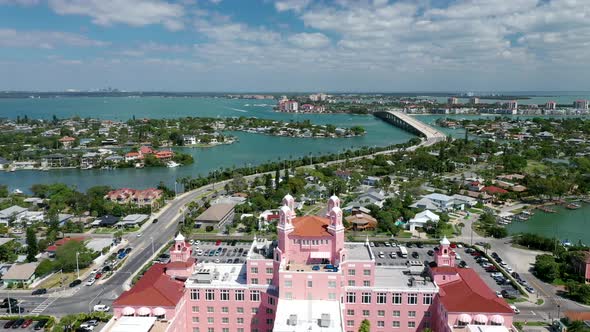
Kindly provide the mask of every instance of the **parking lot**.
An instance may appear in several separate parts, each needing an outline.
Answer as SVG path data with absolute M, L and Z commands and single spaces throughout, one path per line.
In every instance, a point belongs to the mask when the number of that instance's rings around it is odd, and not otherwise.
M 19 331 L 34 331 L 35 329 L 35 327 L 38 322 L 39 321 L 33 321 L 27 326 L 29 327 L 23 328 L 21 324 L 21 326 L 17 327 Z M 8 325 L 6 325 L 9 321 L 4 319 L 5 320 L 0 320 L 0 328 L 4 329 L 8 329 L 10 328 L 14 329 L 14 327 L 4 327 Z M 16 320 L 11 320 L 11 321 L 15 321 Z M 44 329 L 40 329 L 38 330 L 42 330 Z M 27 319 L 22 318 L 25 320 Z
M 192 244 L 193 250 L 193 257 L 197 257 L 198 261 L 206 263 L 210 262 L 219 263 L 229 263 L 240 264 L 245 262 L 247 254 L 252 244 L 251 242 L 223 241 L 219 240 L 217 241 L 196 241 Z
M 402 258 L 400 250 L 400 246 L 394 242 L 372 242 L 371 244 L 377 266 L 387 266 L 406 265 L 407 260 L 414 260 L 428 263 L 429 262 L 433 261 L 433 256 L 428 255 L 428 251 L 433 250 L 434 246 L 431 244 L 420 245 L 422 248 L 415 244 L 402 244 L 407 250 L 407 258 Z

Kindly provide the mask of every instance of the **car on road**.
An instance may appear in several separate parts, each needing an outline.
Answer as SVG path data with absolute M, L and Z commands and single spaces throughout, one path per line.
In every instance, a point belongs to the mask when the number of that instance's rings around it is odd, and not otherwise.
M 47 289 L 43 288 L 41 288 L 34 290 L 32 293 L 32 295 L 40 295 L 45 294 L 47 293 Z
M 220 263 L 220 259 L 215 259 L 214 262 L 216 263 Z
M 69 287 L 75 287 L 81 284 L 83 282 L 79 279 L 77 279 L 73 281 L 69 284 Z
M 534 294 L 535 292 L 534 288 L 533 288 L 529 286 L 525 287 L 525 288 L 529 293 Z
M 89 279 L 86 283 L 86 286 L 91 286 L 97 281 L 93 278 Z
M 497 291 L 495 292 L 497 297 L 502 298 L 503 298 L 502 293 L 499 291 Z
M 47 319 L 43 319 L 39 321 L 34 325 L 34 330 L 42 330 L 47 324 L 48 320 Z
M 370 247 L 375 247 L 375 243 L 374 242 L 370 242 Z
M 19 306 L 12 306 L 6 310 L 6 313 L 11 314 L 17 314 L 24 313 L 25 311 L 25 309 Z
M 0 303 L 0 308 L 8 308 L 10 302 L 10 306 L 14 306 L 18 305 L 18 300 L 14 298 L 5 298 L 1 304 Z
M 102 304 L 98 304 L 94 306 L 93 309 L 94 312 L 108 312 L 110 309 L 110 307 L 106 305 Z
M 21 328 L 27 328 L 32 324 L 33 320 L 31 319 L 26 319 L 21 326 Z
M 102 277 L 102 273 L 99 272 L 98 274 L 97 272 L 94 278 L 95 279 L 100 279 Z
M 158 218 L 154 218 L 152 222 L 153 223 L 155 224 L 156 223 L 159 221 Z
M 126 247 L 128 248 L 125 248 L 124 252 L 127 254 L 129 254 L 132 250 L 134 248 L 130 247 Z
M 137 233 L 136 237 L 141 237 L 142 235 L 142 233 Z
M 520 312 L 520 310 L 514 305 L 510 305 L 510 307 L 513 311 L 515 314 L 519 314 Z

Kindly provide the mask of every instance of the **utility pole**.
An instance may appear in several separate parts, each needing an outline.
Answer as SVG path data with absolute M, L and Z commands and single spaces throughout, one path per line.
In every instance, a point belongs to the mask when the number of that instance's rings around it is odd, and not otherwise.
M 76 262 L 77 274 L 77 278 L 80 279 L 79 262 L 79 254 L 81 253 L 77 252 L 76 253 Z
M 154 248 L 154 243 L 153 236 L 149 238 L 151 238 L 152 255 L 152 257 L 155 253 Z

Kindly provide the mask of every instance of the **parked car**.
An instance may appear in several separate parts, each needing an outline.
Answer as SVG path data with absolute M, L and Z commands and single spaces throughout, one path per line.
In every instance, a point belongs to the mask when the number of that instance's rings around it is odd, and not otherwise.
M 12 327 L 12 326 L 16 320 L 10 320 L 12 321 L 8 321 L 4 324 L 3 328 L 4 326 L 4 329 L 8 329 Z
M 411 256 L 416 259 L 420 258 L 419 257 L 419 254 L 416 252 L 412 252 Z
M 433 256 L 434 255 L 434 251 L 432 250 L 428 250 L 427 254 L 430 256 Z
M 43 319 L 39 321 L 34 325 L 34 330 L 42 330 L 44 328 L 48 321 L 47 319 Z
M 33 320 L 31 319 L 26 319 L 21 326 L 21 328 L 27 328 L 32 324 Z
M 32 295 L 40 295 L 45 294 L 47 293 L 47 289 L 43 288 L 41 288 L 34 290 L 32 293 Z
M 75 287 L 81 284 L 82 282 L 81 280 L 77 279 L 73 281 L 69 284 L 69 287 Z
M 84 328 L 92 330 L 98 325 L 98 321 L 96 320 L 89 320 L 85 322 L 84 322 L 79 326 L 82 328 Z
M 11 328 L 14 329 L 16 329 L 22 326 L 22 325 L 25 321 L 25 319 L 21 318 L 20 318 L 16 320 L 13 324 Z

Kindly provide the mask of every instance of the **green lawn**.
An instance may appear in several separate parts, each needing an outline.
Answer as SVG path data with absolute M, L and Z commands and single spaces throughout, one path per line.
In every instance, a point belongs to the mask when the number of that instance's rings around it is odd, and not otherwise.
M 527 165 L 524 171 L 524 172 L 528 174 L 537 173 L 544 173 L 548 170 L 548 166 L 538 161 L 531 160 L 527 160 Z

